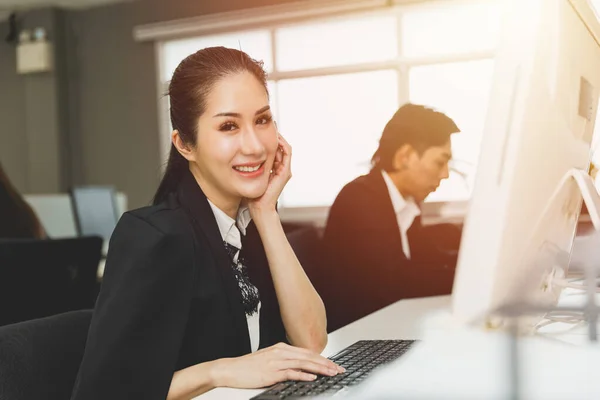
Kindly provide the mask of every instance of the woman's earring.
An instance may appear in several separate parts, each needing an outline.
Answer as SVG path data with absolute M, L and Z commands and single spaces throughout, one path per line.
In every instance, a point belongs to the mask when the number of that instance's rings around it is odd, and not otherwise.
M 269 172 L 271 175 L 273 172 L 272 168 Z

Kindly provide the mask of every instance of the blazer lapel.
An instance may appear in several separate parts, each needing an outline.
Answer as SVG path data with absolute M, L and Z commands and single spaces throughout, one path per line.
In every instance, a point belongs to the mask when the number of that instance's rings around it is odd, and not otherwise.
M 230 260 L 226 250 L 214 215 L 206 197 L 191 172 L 187 171 L 179 186 L 178 194 L 179 200 L 193 220 L 195 230 L 201 232 L 207 240 L 216 263 L 228 299 L 239 348 L 241 354 L 251 353 L 251 348 L 248 328 L 240 291 L 236 280 L 231 270 Z
M 380 170 L 376 168 L 371 171 L 366 177 L 366 185 L 374 194 L 374 198 L 378 199 L 379 203 L 377 205 L 373 204 L 373 212 L 378 213 L 379 217 L 376 219 L 384 225 L 384 230 L 385 234 L 392 238 L 394 243 L 398 243 L 398 249 L 397 254 L 404 259 L 407 260 L 406 256 L 402 250 L 402 241 L 395 211 L 389 193 L 387 186 Z

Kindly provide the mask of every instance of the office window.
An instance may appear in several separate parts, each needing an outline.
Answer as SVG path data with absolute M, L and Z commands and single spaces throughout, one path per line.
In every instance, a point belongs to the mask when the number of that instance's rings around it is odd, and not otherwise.
M 370 157 L 375 150 L 385 123 L 398 107 L 397 90 L 397 71 L 379 71 L 285 80 L 281 81 L 278 88 L 280 131 L 293 146 L 293 177 L 284 190 L 281 201 L 286 207 L 304 207 L 316 205 L 330 205 L 343 185 L 359 175 L 369 171 Z
M 499 3 L 486 1 L 469 4 L 448 4 L 424 7 L 408 11 L 403 14 L 401 35 L 403 54 L 408 57 L 422 57 L 470 53 L 493 50 L 499 37 L 501 8 Z
M 161 80 L 165 86 L 175 67 L 185 56 L 204 47 L 218 45 L 242 49 L 256 59 L 263 60 L 269 75 L 271 105 L 280 130 L 294 148 L 293 175 L 280 200 L 280 208 L 329 206 L 344 184 L 370 169 L 370 158 L 386 123 L 400 105 L 410 101 L 431 106 L 446 113 L 456 121 L 462 131 L 453 141 L 455 158 L 453 165 L 456 171 L 427 201 L 444 201 L 463 200 L 469 197 L 476 165 L 493 71 L 493 58 L 499 31 L 500 15 L 498 0 L 479 0 L 442 3 L 425 0 L 405 6 L 386 6 L 385 10 L 297 21 L 292 24 L 278 24 L 247 30 L 166 42 L 162 43 Z
M 438 190 L 430 195 L 429 201 L 440 201 L 465 200 L 469 198 L 474 180 L 474 173 L 476 169 L 490 91 L 493 71 L 493 60 L 476 61 L 414 67 L 410 71 L 410 98 L 412 102 L 429 105 L 439 111 L 443 112 L 455 121 L 461 132 L 452 136 L 453 165 L 455 169 L 448 180 L 443 181 Z
M 170 80 L 177 65 L 187 56 L 203 48 L 217 46 L 221 46 L 238 49 L 247 53 L 256 59 L 264 62 L 264 67 L 267 72 L 271 72 L 273 69 L 270 34 L 268 30 L 255 30 L 251 31 L 235 32 L 230 33 L 170 41 L 163 47 L 161 75 L 161 79 L 165 82 Z
M 372 62 L 391 60 L 397 57 L 397 20 L 395 16 L 372 16 L 366 17 L 327 21 L 321 21 L 276 29 L 277 67 L 279 71 L 289 71 L 315 68 L 347 65 Z

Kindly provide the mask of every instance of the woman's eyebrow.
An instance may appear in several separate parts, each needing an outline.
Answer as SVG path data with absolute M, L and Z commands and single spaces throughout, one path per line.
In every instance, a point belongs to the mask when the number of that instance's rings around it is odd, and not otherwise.
M 230 117 L 241 118 L 241 114 L 240 113 L 230 112 L 224 112 L 216 114 L 212 117 Z M 270 105 L 267 105 L 255 112 L 255 115 L 258 115 L 270 109 Z

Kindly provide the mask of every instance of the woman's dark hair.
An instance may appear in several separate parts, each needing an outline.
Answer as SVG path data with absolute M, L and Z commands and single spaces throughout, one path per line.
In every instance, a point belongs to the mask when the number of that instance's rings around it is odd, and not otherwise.
M 394 115 L 386 125 L 379 142 L 379 146 L 371 160 L 373 168 L 382 169 L 389 172 L 394 170 L 393 163 L 394 156 L 399 148 L 406 144 L 411 145 L 421 156 L 429 147 L 442 146 L 450 140 L 450 135 L 460 131 L 453 120 L 444 114 L 422 105 L 407 103 L 398 109 Z
M 267 92 L 266 75 L 262 62 L 256 61 L 242 51 L 223 47 L 209 47 L 201 50 L 185 58 L 175 70 L 169 85 L 168 94 L 170 102 L 170 118 L 173 129 L 178 131 L 183 142 L 193 147 L 196 143 L 198 119 L 206 110 L 206 99 L 211 90 L 217 82 L 226 76 L 243 72 L 248 72 L 255 76 Z M 174 192 L 181 178 L 189 168 L 189 163 L 177 150 L 172 143 L 165 173 L 154 197 L 153 204 L 157 204 L 165 200 L 169 193 Z
M 0 238 L 41 238 L 45 237 L 44 230 L 36 215 L 32 209 L 14 187 L 9 180 L 1 165 L 0 166 Z

